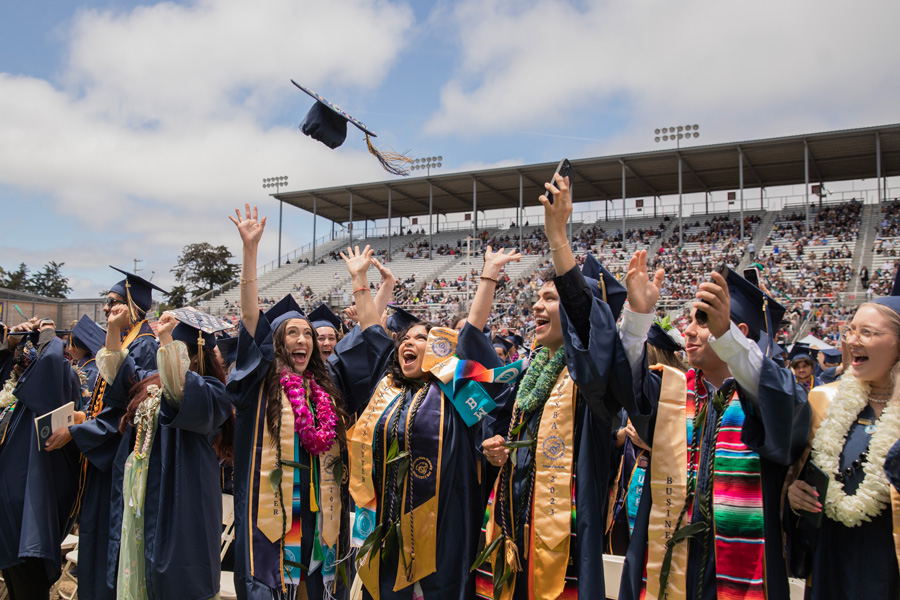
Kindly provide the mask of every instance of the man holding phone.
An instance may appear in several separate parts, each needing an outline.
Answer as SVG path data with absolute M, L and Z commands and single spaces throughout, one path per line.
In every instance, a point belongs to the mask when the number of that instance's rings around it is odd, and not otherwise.
M 635 391 L 657 406 L 656 423 L 650 443 L 653 451 L 622 576 L 619 599 L 638 600 L 645 586 L 648 597 L 715 599 L 719 597 L 766 597 L 772 600 L 789 600 L 789 586 L 782 553 L 780 526 L 780 495 L 786 472 L 803 451 L 808 436 L 810 413 L 805 390 L 796 384 L 791 373 L 771 359 L 774 334 L 785 310 L 744 278 L 729 270 L 710 273 L 710 279 L 700 285 L 689 325 L 683 333 L 690 370 L 684 375 L 664 367 L 661 372 L 648 370 L 644 358 L 631 368 L 636 375 Z M 645 339 L 653 316 L 625 310 L 623 343 L 632 336 Z

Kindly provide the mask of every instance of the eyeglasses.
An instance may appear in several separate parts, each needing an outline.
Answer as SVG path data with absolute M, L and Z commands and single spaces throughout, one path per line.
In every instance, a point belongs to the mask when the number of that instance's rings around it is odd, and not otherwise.
M 121 301 L 110 297 L 108 297 L 105 302 L 105 306 L 109 308 L 111 308 L 116 305 L 121 304 L 126 304 L 126 302 L 125 301 Z
M 851 326 L 846 326 L 841 329 L 841 340 L 848 343 L 851 336 L 856 336 L 856 337 L 860 343 L 865 344 L 869 343 L 873 337 L 887 334 L 887 332 L 878 332 L 864 327 L 858 329 Z

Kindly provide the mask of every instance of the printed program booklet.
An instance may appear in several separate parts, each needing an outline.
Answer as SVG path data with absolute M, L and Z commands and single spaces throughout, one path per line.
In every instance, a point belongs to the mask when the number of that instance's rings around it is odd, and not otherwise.
M 34 419 L 37 435 L 38 451 L 43 451 L 46 443 L 54 431 L 60 427 L 74 425 L 74 403 L 70 402 L 54 410 Z

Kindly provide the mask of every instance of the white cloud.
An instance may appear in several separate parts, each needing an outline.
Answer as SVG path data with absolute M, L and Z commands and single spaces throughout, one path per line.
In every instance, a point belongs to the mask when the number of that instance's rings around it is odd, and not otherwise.
M 65 260 L 78 282 L 76 294 L 95 295 L 88 286 L 105 279 L 106 262 L 129 266 L 133 257 L 146 259 L 145 268 L 170 283 L 168 272 L 185 244 L 197 241 L 228 244 L 236 254 L 239 248 L 227 214 L 247 201 L 275 206 L 261 186 L 262 177 L 289 175 L 291 190 L 386 178 L 376 161 L 365 150 L 361 134 L 351 127 L 344 147 L 334 151 L 302 135 L 295 126 L 271 126 L 281 112 L 296 107 L 297 123 L 314 101 L 290 84 L 290 77 L 317 89 L 333 90 L 335 102 L 349 98 L 362 105 L 396 62 L 415 19 L 407 6 L 382 0 L 340 0 L 324 3 L 271 0 L 249 3 L 242 0 L 199 0 L 185 4 L 161 3 L 124 12 L 88 11 L 78 14 L 71 27 L 68 61 L 54 82 L 0 72 L 0 183 L 23 193 L 51 197 L 58 216 L 66 218 L 91 241 L 77 248 L 51 247 L 4 254 L 4 260 L 26 261 L 34 269 L 50 260 Z M 276 233 L 265 240 L 263 250 L 275 254 Z M 277 208 L 270 213 L 270 230 L 277 233 Z M 125 242 L 109 242 L 127 232 Z
M 551 130 L 560 122 L 574 135 L 587 134 L 577 115 L 606 118 L 633 137 L 636 130 L 644 149 L 652 127 L 698 121 L 715 141 L 733 139 L 731 135 L 780 135 L 801 130 L 878 124 L 898 119 L 894 99 L 900 92 L 900 80 L 890 76 L 900 65 L 893 25 L 900 16 L 900 3 L 868 2 L 852 6 L 833 0 L 763 1 L 750 4 L 699 0 L 663 2 L 549 0 L 545 1 L 465 0 L 451 14 L 458 32 L 462 66 L 441 92 L 441 106 L 425 127 L 428 133 L 447 134 L 462 131 L 485 134 L 533 129 Z M 617 151 L 622 151 L 621 138 L 614 141 Z

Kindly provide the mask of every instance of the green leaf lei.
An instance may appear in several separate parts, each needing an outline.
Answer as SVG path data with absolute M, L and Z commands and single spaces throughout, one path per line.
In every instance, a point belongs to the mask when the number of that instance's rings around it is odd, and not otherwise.
M 565 365 L 565 353 L 563 348 L 559 348 L 551 359 L 549 350 L 545 347 L 540 350 L 529 367 L 519 388 L 516 399 L 516 403 L 519 409 L 526 413 L 531 413 L 545 403 L 561 371 Z

